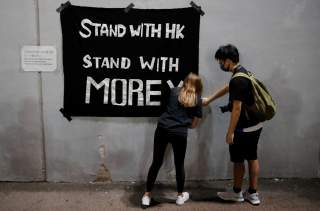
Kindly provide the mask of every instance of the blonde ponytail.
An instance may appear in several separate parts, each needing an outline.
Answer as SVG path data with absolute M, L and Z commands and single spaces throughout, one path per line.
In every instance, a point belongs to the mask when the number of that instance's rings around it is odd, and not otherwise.
M 185 107 L 193 107 L 197 105 L 197 96 L 202 94 L 202 82 L 201 78 L 197 75 L 193 73 L 190 73 L 185 79 L 183 85 L 181 89 L 178 97 L 178 101 Z

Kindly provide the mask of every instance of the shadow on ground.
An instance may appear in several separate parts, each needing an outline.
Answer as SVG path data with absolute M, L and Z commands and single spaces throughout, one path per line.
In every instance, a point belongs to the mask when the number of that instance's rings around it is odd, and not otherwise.
M 217 197 L 216 193 L 225 189 L 219 188 L 215 188 L 193 187 L 186 187 L 186 191 L 188 191 L 190 195 L 190 200 L 194 202 L 209 202 L 227 204 L 231 202 L 226 202 Z M 163 204 L 175 204 L 176 198 L 176 191 L 173 185 L 165 184 L 156 184 L 152 196 L 153 200 L 150 207 L 160 206 Z M 129 207 L 134 208 L 141 208 L 141 199 L 144 193 L 145 189 L 145 184 L 139 184 L 128 188 L 129 190 L 123 195 L 121 200 Z

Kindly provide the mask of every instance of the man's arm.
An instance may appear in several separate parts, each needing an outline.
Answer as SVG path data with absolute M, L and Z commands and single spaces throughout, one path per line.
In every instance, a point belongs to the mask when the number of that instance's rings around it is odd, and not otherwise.
M 227 144 L 232 144 L 233 142 L 233 135 L 237 124 L 241 113 L 241 108 L 242 102 L 238 100 L 233 100 L 232 103 L 232 110 L 230 119 L 229 126 L 226 137 L 226 140 Z
M 229 92 L 229 84 L 226 84 L 226 85 L 219 89 L 213 94 L 207 97 L 201 98 L 203 99 L 202 101 L 202 105 L 205 106 L 209 105 L 209 103 L 210 103 L 214 100 L 221 97 L 227 93 Z

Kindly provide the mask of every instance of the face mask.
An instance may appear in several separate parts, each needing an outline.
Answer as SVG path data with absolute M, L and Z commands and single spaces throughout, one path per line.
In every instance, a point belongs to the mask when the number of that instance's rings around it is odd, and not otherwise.
M 220 69 L 226 72 L 228 72 L 230 71 L 226 68 L 224 66 L 221 62 L 220 64 Z

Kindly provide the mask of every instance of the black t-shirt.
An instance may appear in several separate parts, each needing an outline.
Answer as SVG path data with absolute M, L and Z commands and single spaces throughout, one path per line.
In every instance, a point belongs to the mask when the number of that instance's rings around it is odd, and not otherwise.
M 241 112 L 238 123 L 236 127 L 237 128 L 246 128 L 257 124 L 260 122 L 245 108 L 246 104 L 248 107 L 254 103 L 254 98 L 252 90 L 253 89 L 251 81 L 249 79 L 242 77 L 238 77 L 232 78 L 229 83 L 229 101 L 232 111 L 232 100 L 238 100 L 242 102 Z M 242 72 L 247 73 L 246 69 L 241 66 L 239 66 L 233 74 L 233 75 L 238 72 Z
M 197 105 L 194 107 L 187 107 L 189 108 L 184 107 L 179 103 L 178 98 L 180 88 L 174 88 L 172 89 L 171 90 L 170 95 L 166 109 L 166 110 L 160 117 L 158 121 L 158 126 L 162 128 L 167 129 L 169 133 L 177 134 L 180 135 L 187 136 L 187 131 L 189 126 L 191 126 L 193 118 L 196 117 L 201 118 L 202 116 L 202 103 L 201 96 L 198 96 L 197 101 Z

